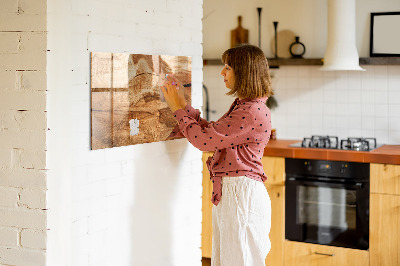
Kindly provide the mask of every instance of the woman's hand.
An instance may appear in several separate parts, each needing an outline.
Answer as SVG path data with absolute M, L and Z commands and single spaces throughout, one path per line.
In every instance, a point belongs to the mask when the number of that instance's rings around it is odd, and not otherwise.
M 168 75 L 165 82 L 161 88 L 162 91 L 164 95 L 166 102 L 173 113 L 177 110 L 185 108 L 187 104 L 185 97 L 185 89 L 182 84 L 179 80 L 172 76 Z

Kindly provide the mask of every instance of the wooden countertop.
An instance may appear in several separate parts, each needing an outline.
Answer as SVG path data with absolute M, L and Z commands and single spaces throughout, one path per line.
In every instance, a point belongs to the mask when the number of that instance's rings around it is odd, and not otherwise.
M 302 141 L 300 140 L 270 140 L 264 151 L 264 156 L 271 156 L 291 158 L 311 159 L 322 160 L 347 161 L 356 162 L 374 163 L 395 164 L 400 164 L 400 145 L 384 145 L 378 148 L 368 152 L 362 151 L 340 150 L 323 149 L 313 148 L 290 147 L 289 145 Z

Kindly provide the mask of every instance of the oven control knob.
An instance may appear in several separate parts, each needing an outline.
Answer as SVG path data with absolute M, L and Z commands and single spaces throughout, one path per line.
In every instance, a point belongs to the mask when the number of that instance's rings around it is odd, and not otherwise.
M 307 171 L 311 171 L 312 169 L 311 162 L 305 162 L 305 166 Z
M 344 174 L 345 173 L 347 168 L 347 164 L 342 164 L 340 171 L 341 174 Z

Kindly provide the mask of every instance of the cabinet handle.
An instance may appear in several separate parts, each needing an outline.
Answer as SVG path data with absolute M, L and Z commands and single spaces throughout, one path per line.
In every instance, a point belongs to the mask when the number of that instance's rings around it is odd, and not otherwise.
M 331 256 L 332 256 L 332 257 L 336 255 L 334 254 L 330 254 L 324 253 L 314 252 L 314 254 L 318 255 Z

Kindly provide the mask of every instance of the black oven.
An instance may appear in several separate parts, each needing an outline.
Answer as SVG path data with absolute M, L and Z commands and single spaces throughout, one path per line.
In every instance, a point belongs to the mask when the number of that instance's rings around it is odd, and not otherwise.
M 291 159 L 287 158 L 285 162 L 286 175 L 285 228 L 285 236 L 288 240 L 343 247 L 367 250 L 369 245 L 369 164 L 365 163 L 298 159 Z

